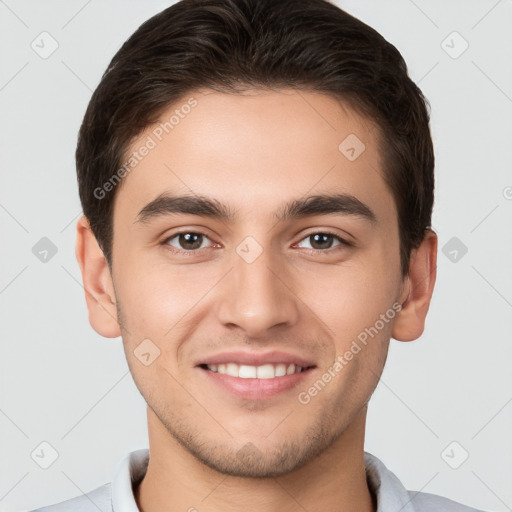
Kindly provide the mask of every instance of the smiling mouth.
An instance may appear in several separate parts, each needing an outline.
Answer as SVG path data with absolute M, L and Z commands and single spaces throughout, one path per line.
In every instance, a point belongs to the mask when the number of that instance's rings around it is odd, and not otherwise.
M 216 373 L 244 379 L 272 379 L 279 378 L 306 371 L 315 366 L 302 367 L 291 363 L 266 364 L 258 366 L 246 365 L 234 363 L 227 363 L 223 364 L 204 364 L 198 365 L 204 369 Z

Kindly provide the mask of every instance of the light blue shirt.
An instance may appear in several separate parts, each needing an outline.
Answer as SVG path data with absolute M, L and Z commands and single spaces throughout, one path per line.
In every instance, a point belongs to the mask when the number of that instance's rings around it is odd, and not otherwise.
M 119 462 L 115 470 L 112 482 L 99 487 L 86 494 L 59 503 L 34 510 L 30 512 L 140 512 L 135 501 L 133 490 L 140 482 L 146 473 L 149 457 L 149 449 L 142 449 L 130 453 Z M 367 479 L 370 490 L 376 498 L 378 512 L 484 512 L 479 510 L 463 505 L 443 497 L 427 493 L 407 491 L 397 477 L 376 457 L 365 451 L 364 457 Z

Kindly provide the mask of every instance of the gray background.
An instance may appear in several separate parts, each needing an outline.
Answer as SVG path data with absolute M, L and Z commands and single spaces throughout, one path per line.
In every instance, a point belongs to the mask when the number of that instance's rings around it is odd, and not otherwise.
M 147 446 L 145 405 L 128 371 L 120 339 L 103 339 L 89 325 L 79 269 L 74 256 L 75 226 L 80 211 L 73 160 L 77 131 L 92 91 L 115 51 L 142 22 L 172 3 L 167 1 L 87 0 L 50 1 L 0 0 L 0 221 L 1 225 L 0 268 L 1 353 L 0 362 L 0 511 L 21 511 L 70 498 L 110 481 L 118 460 L 128 451 Z M 512 175 L 510 149 L 512 142 L 512 0 L 392 0 L 351 0 L 336 3 L 378 30 L 402 52 L 412 75 L 431 103 L 437 186 L 433 225 L 439 236 L 438 277 L 424 335 L 410 344 L 392 340 L 388 362 L 369 409 L 366 449 L 381 458 L 409 489 L 440 494 L 485 510 L 512 511 L 512 358 Z M 45 441 L 54 447 L 59 456 L 48 469 L 42 469 L 30 455 Z M 35 257 L 45 236 L 58 248 L 56 254 L 48 253 L 46 263 Z M 50 50 L 52 44 L 59 44 L 54 53 L 43 59 L 39 53 Z

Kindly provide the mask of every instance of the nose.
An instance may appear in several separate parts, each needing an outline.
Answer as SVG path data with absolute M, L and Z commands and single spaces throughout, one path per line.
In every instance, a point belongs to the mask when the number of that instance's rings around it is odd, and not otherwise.
M 216 303 L 218 320 L 225 326 L 232 328 L 236 326 L 243 330 L 246 336 L 253 338 L 267 337 L 270 329 L 291 327 L 297 323 L 299 318 L 298 298 L 293 289 L 293 283 L 289 273 L 277 259 L 272 259 L 270 251 L 266 250 L 254 261 L 249 262 L 235 254 L 233 260 L 233 267 L 222 283 Z

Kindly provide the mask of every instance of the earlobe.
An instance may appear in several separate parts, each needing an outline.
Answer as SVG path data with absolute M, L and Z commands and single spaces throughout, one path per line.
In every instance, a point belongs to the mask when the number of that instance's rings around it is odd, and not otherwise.
M 104 337 L 113 338 L 121 335 L 117 314 L 115 293 L 109 267 L 105 257 L 91 229 L 87 218 L 82 215 L 76 224 L 77 233 L 75 253 L 81 272 L 87 306 L 89 314 L 89 321 L 94 330 Z
M 437 257 L 437 249 L 438 239 L 436 233 L 429 228 L 425 234 L 424 240 L 418 248 L 412 251 L 411 256 L 409 271 L 404 283 L 404 293 L 401 298 L 402 308 L 395 318 L 391 336 L 395 339 L 401 341 L 411 341 L 420 337 L 424 330 L 425 319 L 428 311 L 436 279 Z

